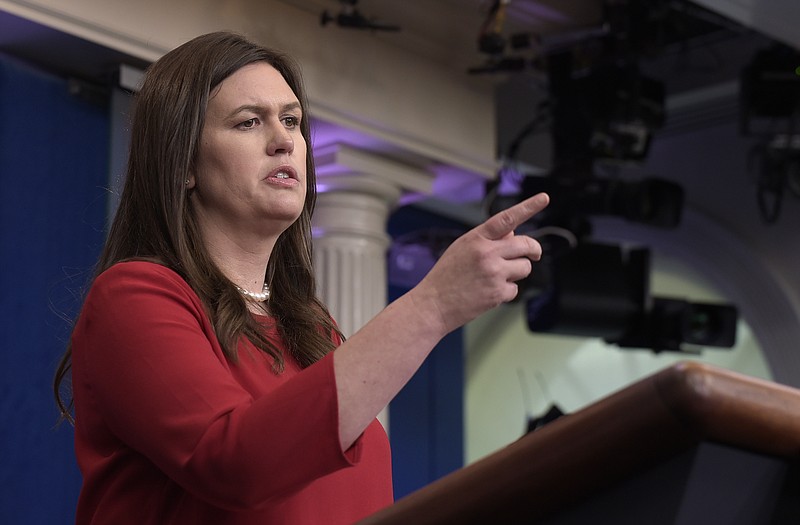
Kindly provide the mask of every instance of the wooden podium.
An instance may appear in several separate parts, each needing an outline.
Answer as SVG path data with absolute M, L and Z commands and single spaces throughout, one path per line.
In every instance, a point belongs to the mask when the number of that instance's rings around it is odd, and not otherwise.
M 712 524 L 800 524 L 800 470 L 796 467 L 800 452 L 800 390 L 687 360 L 648 377 L 585 408 L 542 427 L 492 455 L 443 478 L 397 501 L 394 505 L 360 521 L 358 525 L 571 524 Z

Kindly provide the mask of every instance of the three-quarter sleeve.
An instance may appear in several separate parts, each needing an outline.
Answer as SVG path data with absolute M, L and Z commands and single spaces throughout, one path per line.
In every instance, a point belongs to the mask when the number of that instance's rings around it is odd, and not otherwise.
M 97 278 L 85 303 L 73 335 L 73 376 L 79 437 L 82 443 L 90 443 L 98 458 L 117 453 L 123 448 L 143 457 L 195 497 L 225 509 L 251 509 L 335 471 L 358 463 L 361 441 L 343 453 L 339 441 L 336 386 L 331 355 L 283 381 L 263 360 L 263 368 L 250 373 L 264 374 L 267 382 L 263 396 L 246 389 L 237 376 L 237 368 L 245 364 L 230 362 L 223 353 L 197 295 L 175 272 L 153 263 L 132 262 L 115 265 Z M 260 361 L 248 361 L 248 366 L 256 366 Z M 258 352 L 251 344 L 247 351 Z

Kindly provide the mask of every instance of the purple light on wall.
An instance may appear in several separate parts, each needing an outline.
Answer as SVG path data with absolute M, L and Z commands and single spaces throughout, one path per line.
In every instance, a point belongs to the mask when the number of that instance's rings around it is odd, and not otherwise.
M 485 175 L 462 168 L 444 165 L 436 165 L 428 168 L 434 175 L 431 196 L 456 203 L 473 202 L 481 200 L 484 194 L 484 185 L 487 180 Z M 397 150 L 397 148 L 380 139 L 366 135 L 362 132 L 349 129 L 324 121 L 313 121 L 312 126 L 312 150 L 318 153 L 331 146 L 341 144 L 359 150 L 392 156 L 391 152 Z M 334 166 L 325 167 L 317 164 L 317 193 L 322 193 L 334 189 L 324 181 L 325 175 L 334 174 L 338 167 Z M 407 204 L 429 196 L 428 195 L 408 193 L 402 196 L 399 205 Z
M 433 195 L 447 201 L 462 203 L 479 201 L 483 198 L 485 190 L 485 184 L 487 180 L 483 175 L 457 167 L 441 165 L 436 167 L 432 170 L 435 174 L 435 178 L 433 184 Z
M 321 120 L 313 120 L 311 124 L 311 140 L 312 151 L 317 155 L 326 148 L 338 144 L 346 145 L 353 148 L 368 151 L 372 150 L 379 151 L 387 147 L 378 140 L 363 133 Z M 323 193 L 332 190 L 332 185 L 324 183 L 324 175 L 336 173 L 338 168 L 321 166 L 317 163 L 316 169 L 318 178 L 316 185 L 317 193 Z

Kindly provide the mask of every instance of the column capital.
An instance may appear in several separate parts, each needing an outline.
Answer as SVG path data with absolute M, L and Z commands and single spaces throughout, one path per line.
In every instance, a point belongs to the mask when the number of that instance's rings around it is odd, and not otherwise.
M 315 160 L 318 192 L 343 191 L 368 194 L 383 198 L 392 206 L 403 192 L 428 194 L 432 192 L 435 174 L 425 168 L 385 157 L 344 144 L 338 143 L 323 147 L 315 153 Z

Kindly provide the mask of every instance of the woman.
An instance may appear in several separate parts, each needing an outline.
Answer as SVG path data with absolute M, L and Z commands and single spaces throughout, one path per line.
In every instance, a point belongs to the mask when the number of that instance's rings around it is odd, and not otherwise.
M 512 230 L 548 204 L 543 194 L 502 212 L 455 242 L 423 281 L 345 342 L 324 306 L 316 299 L 311 261 L 310 218 L 316 197 L 306 101 L 298 70 L 289 58 L 226 32 L 198 37 L 167 54 L 149 69 L 136 103 L 127 176 L 119 209 L 54 386 L 61 410 L 69 417 L 59 393 L 61 380 L 71 371 L 75 416 L 77 457 L 84 479 L 77 512 L 77 523 L 168 524 L 351 523 L 391 503 L 391 477 L 388 441 L 375 416 L 403 386 L 438 341 L 451 330 L 516 295 L 516 281 L 527 275 L 542 249 L 532 238 L 514 235 Z

